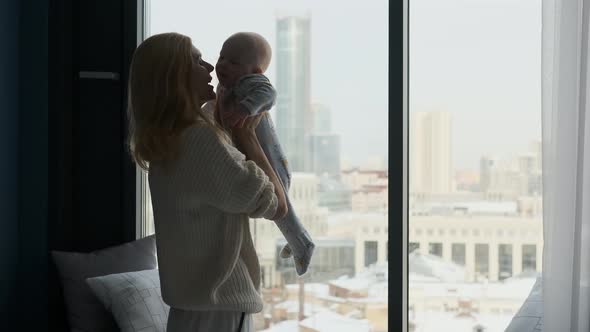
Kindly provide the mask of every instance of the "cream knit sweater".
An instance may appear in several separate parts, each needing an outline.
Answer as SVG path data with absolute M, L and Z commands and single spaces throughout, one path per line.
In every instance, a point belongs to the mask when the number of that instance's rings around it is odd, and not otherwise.
M 250 313 L 261 312 L 263 305 L 259 292 L 260 280 L 260 267 L 250 233 L 249 218 L 271 218 L 276 212 L 277 200 L 272 183 L 260 168 L 252 161 L 246 161 L 244 155 L 231 145 L 221 143 L 213 130 L 204 125 L 194 125 L 182 133 L 179 158 L 164 167 L 156 163 L 150 164 L 149 183 L 152 197 L 162 295 L 165 302 L 172 307 L 187 310 L 232 310 Z

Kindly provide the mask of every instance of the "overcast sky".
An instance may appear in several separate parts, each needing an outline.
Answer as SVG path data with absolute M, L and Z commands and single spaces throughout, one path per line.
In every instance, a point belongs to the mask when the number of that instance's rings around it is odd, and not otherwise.
M 293 1 L 287 0 L 207 1 L 151 0 L 151 33 L 174 31 L 189 35 L 208 61 L 216 62 L 223 40 L 236 31 L 255 31 L 266 37 L 274 48 L 276 44 L 275 37 L 275 25 L 277 14 L 305 14 L 309 8 L 312 19 L 312 61 L 311 68 L 312 100 L 325 104 L 332 109 L 333 131 L 342 136 L 342 157 L 358 165 L 372 155 L 387 156 L 387 91 L 388 31 L 388 0 L 339 1 L 329 0 L 316 1 L 302 0 Z M 276 83 L 275 72 L 276 59 L 274 59 L 267 73 L 272 82 Z
M 524 150 L 530 140 L 540 137 L 540 68 L 541 6 L 539 0 L 410 0 L 410 101 L 411 111 L 445 110 L 453 113 L 453 154 L 456 168 L 476 168 L 481 154 L 502 154 Z M 275 23 L 277 14 L 303 14 L 310 11 L 312 19 L 312 100 L 328 105 L 332 109 L 333 130 L 342 136 L 342 156 L 357 165 L 373 155 L 387 156 L 387 143 L 388 0 L 382 0 L 314 0 L 269 0 L 227 1 L 151 0 L 151 34 L 174 31 L 189 35 L 208 61 L 215 63 L 222 43 L 231 34 L 238 31 L 255 31 L 266 37 L 274 48 L 275 44 Z M 267 75 L 275 82 L 275 58 Z
M 412 111 L 446 110 L 453 114 L 453 149 L 456 168 L 477 168 L 481 154 L 503 155 L 525 151 L 530 140 L 541 138 L 541 0 L 410 0 L 410 107 Z

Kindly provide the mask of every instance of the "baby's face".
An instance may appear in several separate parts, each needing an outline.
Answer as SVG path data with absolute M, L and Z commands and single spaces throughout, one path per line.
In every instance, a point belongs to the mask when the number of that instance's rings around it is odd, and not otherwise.
M 246 48 L 243 44 L 238 41 L 227 40 L 224 44 L 220 53 L 219 58 L 215 67 L 219 82 L 225 87 L 232 87 L 238 79 L 243 76 L 248 74 L 252 74 L 256 72 L 256 67 L 252 62 L 252 57 L 247 54 L 252 52 Z

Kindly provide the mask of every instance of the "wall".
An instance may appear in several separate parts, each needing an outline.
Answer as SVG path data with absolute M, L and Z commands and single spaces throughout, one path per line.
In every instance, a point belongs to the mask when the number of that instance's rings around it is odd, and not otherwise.
M 0 5 L 0 310 L 3 330 L 34 331 L 67 331 L 61 287 L 49 254 L 51 250 L 91 251 L 135 239 L 135 169 L 125 151 L 124 84 L 131 55 L 136 45 L 136 4 L 133 0 L 123 3 L 115 0 L 81 3 L 70 0 L 1 0 Z M 119 82 L 80 82 L 77 76 L 80 70 L 116 71 L 122 74 Z M 114 59 L 114 65 L 103 68 L 97 59 Z M 100 156 L 101 172 L 97 172 L 96 156 Z M 114 26 L 107 18 L 118 17 Z
M 18 220 L 19 242 L 19 269 L 18 302 L 14 303 L 20 308 L 18 323 L 21 331 L 36 331 L 46 328 L 48 321 L 47 270 L 48 272 L 48 210 L 49 206 L 48 167 L 48 118 L 49 114 L 48 95 L 48 19 L 49 0 L 20 0 L 21 12 L 19 26 L 19 157 L 19 216 Z
M 18 69 L 19 52 L 18 48 L 19 0 L 2 0 L 0 4 L 0 44 L 3 50 L 0 55 L 0 191 L 0 317 L 14 318 L 13 305 L 15 298 L 14 289 L 16 289 L 18 253 L 18 126 L 18 86 L 19 82 Z

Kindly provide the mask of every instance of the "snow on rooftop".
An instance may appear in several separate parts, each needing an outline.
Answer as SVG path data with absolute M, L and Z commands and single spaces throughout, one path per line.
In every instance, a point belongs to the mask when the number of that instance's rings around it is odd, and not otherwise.
M 441 279 L 434 277 L 430 276 L 426 276 L 422 274 L 417 273 L 410 271 L 409 274 L 409 278 L 410 282 L 417 283 L 439 283 Z
M 501 332 L 505 330 L 513 317 L 511 314 L 475 314 L 465 317 L 458 317 L 456 313 L 451 313 L 428 311 L 424 311 L 414 315 L 410 314 L 410 323 L 415 325 L 415 332 L 453 331 L 464 331 L 469 332 L 474 331 L 474 327 L 479 325 L 483 327 L 485 332 Z
M 330 281 L 329 283 L 335 286 L 347 289 L 348 290 L 355 291 L 366 290 L 369 288 L 370 282 L 369 280 L 362 278 L 351 278 L 349 279 L 338 279 Z
M 422 296 L 430 298 L 441 297 L 449 297 L 486 300 L 509 300 L 524 301 L 529 294 L 536 280 L 534 277 L 510 278 L 503 281 L 491 282 L 442 282 L 426 278 L 422 276 L 414 274 L 410 274 L 409 279 L 410 281 L 409 285 L 411 289 L 420 289 Z
M 335 331 L 342 332 L 367 332 L 371 331 L 371 326 L 368 320 L 362 320 L 350 318 L 333 312 L 321 312 L 300 322 L 301 326 L 313 329 L 319 332 L 331 332 Z
M 327 284 L 317 283 L 305 283 L 305 284 L 304 288 L 306 293 L 311 293 L 316 295 L 317 296 L 328 295 L 329 293 L 329 287 Z M 285 286 L 288 291 L 298 291 L 299 289 L 299 284 L 287 284 Z
M 449 262 L 437 256 L 428 254 L 423 254 L 417 251 L 415 251 L 409 254 L 409 271 L 411 276 L 419 275 L 430 278 L 438 279 L 438 281 L 447 282 L 454 282 L 465 281 L 465 270 L 463 267 L 451 262 Z
M 369 294 L 384 291 L 387 293 L 388 267 L 388 263 L 386 263 L 372 265 L 358 273 L 353 277 L 351 277 L 344 275 L 336 279 L 330 280 L 328 283 L 335 286 L 353 291 L 359 291 L 368 290 Z
M 331 312 L 324 312 L 318 313 L 300 322 L 293 320 L 284 321 L 277 323 L 265 330 L 260 331 L 263 332 L 288 332 L 299 331 L 299 325 L 321 332 L 331 332 L 335 331 L 342 332 L 367 332 L 371 331 L 371 326 L 368 320 L 355 319 Z
M 285 309 L 289 313 L 299 313 L 299 305 L 298 301 L 292 300 L 287 300 L 275 305 L 275 308 Z M 316 313 L 325 311 L 329 311 L 329 309 L 325 307 L 316 304 L 306 303 L 304 307 L 304 312 L 305 316 L 310 316 Z
M 528 295 L 538 276 L 536 272 L 530 273 L 526 272 L 520 275 L 500 281 L 494 282 L 467 282 L 465 279 L 465 273 L 463 268 L 453 263 L 448 262 L 437 256 L 426 254 L 421 254 L 415 251 L 409 255 L 409 274 L 410 288 L 420 289 L 423 297 L 451 297 L 481 299 L 501 299 L 524 300 Z
M 345 303 L 346 301 L 346 299 L 339 297 L 328 295 L 322 295 L 317 297 L 318 299 L 336 303 Z

